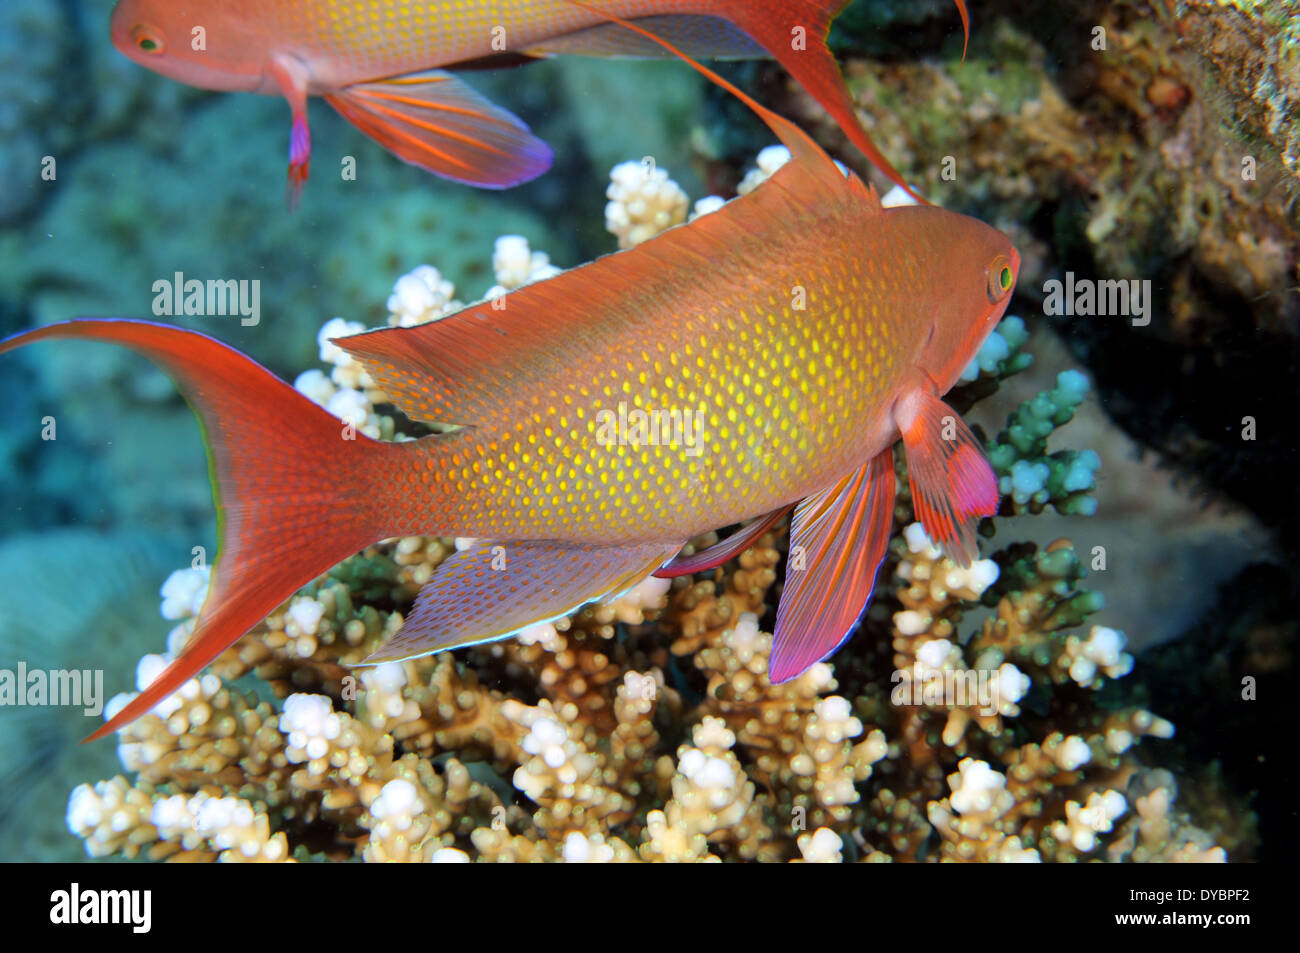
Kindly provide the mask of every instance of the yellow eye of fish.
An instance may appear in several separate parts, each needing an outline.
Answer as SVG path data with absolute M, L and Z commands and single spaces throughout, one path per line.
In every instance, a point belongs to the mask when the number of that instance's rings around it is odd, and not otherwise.
M 988 270 L 988 281 L 987 290 L 990 301 L 997 303 L 1010 291 L 1014 283 L 1014 275 L 1010 266 L 1006 259 L 1000 256 L 993 261 Z
M 149 27 L 141 25 L 135 28 L 132 35 L 135 43 L 141 51 L 152 54 L 161 53 L 163 49 L 163 41 L 161 35 Z

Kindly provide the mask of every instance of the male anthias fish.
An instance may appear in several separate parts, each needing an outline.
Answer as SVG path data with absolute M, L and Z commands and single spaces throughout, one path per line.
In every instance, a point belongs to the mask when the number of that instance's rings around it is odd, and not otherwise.
M 671 575 L 717 565 L 793 505 L 791 561 L 778 611 L 769 674 L 774 683 L 794 678 L 842 644 L 867 603 L 890 536 L 895 492 L 892 446 L 901 435 L 907 453 L 914 508 L 930 536 L 963 565 L 976 555 L 975 524 L 999 506 L 995 477 L 970 430 L 942 400 L 1008 305 L 1020 256 L 1002 233 L 976 220 L 928 205 L 883 209 L 875 190 L 841 171 L 805 133 L 697 65 L 755 109 L 792 153 L 792 159 L 758 189 L 685 226 L 505 296 L 502 310 L 480 304 L 421 327 L 373 331 L 338 339 L 394 403 L 415 419 L 459 425 L 459 429 L 397 444 L 366 439 L 234 349 L 199 333 L 142 321 L 81 319 L 39 328 L 0 341 L 0 353 L 50 337 L 104 340 L 132 347 L 166 368 L 195 407 L 207 439 L 219 514 L 220 557 L 188 647 L 153 683 L 91 737 L 100 737 L 147 712 L 308 582 L 348 556 L 382 539 L 412 535 L 476 537 L 481 542 L 448 558 L 421 591 L 402 629 L 368 658 L 367 663 L 409 658 L 504 637 L 624 591 L 649 574 Z M 692 442 L 602 440 L 602 418 L 620 407 L 693 413 L 702 423 Z M 688 538 L 757 517 L 757 521 L 706 552 L 673 560 Z M 503 545 L 506 568 L 492 565 Z
M 482 187 L 505 188 L 532 179 L 549 169 L 553 153 L 519 118 L 487 100 L 447 70 L 470 66 L 509 65 L 551 55 L 664 56 L 664 48 L 607 20 L 606 14 L 638 21 L 697 57 L 773 56 L 822 104 L 861 151 L 895 183 L 910 188 L 873 144 L 854 113 L 852 100 L 825 41 L 831 21 L 849 0 L 593 0 L 579 4 L 569 0 L 119 0 L 111 20 L 111 41 L 127 57 L 170 78 L 206 89 L 284 95 L 292 110 L 289 178 L 295 194 L 307 177 L 310 157 L 307 96 L 322 96 L 349 121 L 401 158 L 444 177 Z M 965 0 L 955 0 L 968 37 L 969 23 Z

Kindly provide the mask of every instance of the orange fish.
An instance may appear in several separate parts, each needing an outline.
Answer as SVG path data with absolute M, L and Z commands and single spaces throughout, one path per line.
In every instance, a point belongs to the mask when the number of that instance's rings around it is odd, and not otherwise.
M 653 572 L 670 575 L 714 565 L 748 545 L 774 515 L 794 506 L 791 565 L 778 611 L 769 676 L 774 683 L 795 677 L 842 644 L 867 603 L 890 535 L 894 502 L 893 444 L 901 437 L 907 453 L 915 511 L 931 537 L 965 565 L 977 554 L 974 526 L 999 506 L 995 477 L 970 430 L 942 400 L 1008 305 L 1020 258 L 1004 234 L 976 220 L 932 206 L 883 208 L 874 190 L 841 170 L 806 134 L 695 63 L 760 114 L 793 157 L 760 188 L 685 226 L 505 296 L 501 310 L 481 304 L 421 327 L 373 331 L 334 340 L 356 358 L 390 399 L 415 419 L 458 425 L 459 429 L 399 444 L 361 436 L 236 350 L 196 332 L 146 322 L 86 319 L 34 329 L 0 342 L 0 352 L 55 337 L 118 342 L 149 356 L 172 374 L 202 419 L 215 479 L 221 555 L 189 645 L 159 678 L 91 737 L 103 736 L 154 707 L 305 584 L 347 556 L 382 539 L 412 535 L 470 536 L 485 540 L 445 560 L 419 594 L 403 628 L 366 662 L 404 659 L 501 638 L 623 591 Z M 704 531 L 756 518 L 760 521 L 702 555 L 674 560 L 685 541 Z
M 119 0 L 111 19 L 111 41 L 128 58 L 168 77 L 206 89 L 284 95 L 292 110 L 289 177 L 294 196 L 309 174 L 310 146 L 306 101 L 309 95 L 322 96 L 349 121 L 401 158 L 441 176 L 481 187 L 506 188 L 532 179 L 550 168 L 552 152 L 519 118 L 487 100 L 446 70 L 467 66 L 508 65 L 557 54 L 639 57 L 665 55 L 661 46 L 608 20 L 608 14 L 641 22 L 696 57 L 773 56 L 824 106 L 863 153 L 895 183 L 911 189 L 873 144 L 855 114 L 852 100 L 825 41 L 830 22 L 849 0 L 601 0 L 582 4 L 561 0 Z M 969 23 L 965 0 L 955 0 L 968 39 Z

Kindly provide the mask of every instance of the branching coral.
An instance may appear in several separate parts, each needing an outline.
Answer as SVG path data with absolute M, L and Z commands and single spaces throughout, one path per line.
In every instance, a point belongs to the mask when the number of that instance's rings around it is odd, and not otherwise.
M 656 167 L 650 158 L 639 162 L 631 161 L 620 164 L 613 169 L 607 195 L 609 201 L 605 212 L 607 229 L 617 237 L 620 248 L 628 248 L 647 240 L 667 228 L 685 222 L 689 200 L 679 185 L 669 177 L 667 170 Z
M 1102 463 L 1094 451 L 1063 450 L 1047 455 L 1046 438 L 1056 429 L 1069 421 L 1089 390 L 1087 378 L 1077 370 L 1059 373 L 1055 387 L 1022 404 L 1010 417 L 1006 427 L 986 446 L 987 454 L 999 478 L 999 490 L 1010 498 L 1013 512 L 1037 512 L 1049 504 L 1063 514 L 1092 515 L 1096 510 L 1096 499 L 1089 494 L 1095 487 L 1094 475 Z
M 851 647 L 786 684 L 772 686 L 766 675 L 786 534 L 777 528 L 719 568 L 672 581 L 651 578 L 606 604 L 592 605 L 505 642 L 363 670 L 351 667 L 400 626 L 419 588 L 455 548 L 454 540 L 410 536 L 373 545 L 305 588 L 170 698 L 118 734 L 124 774 L 72 792 L 66 822 L 93 856 L 146 853 L 154 859 L 243 861 L 344 860 L 415 862 L 902 861 L 1223 860 L 1214 836 L 1177 808 L 1173 774 L 1145 767 L 1134 752 L 1141 739 L 1169 737 L 1174 727 L 1137 705 L 1113 700 L 1112 684 L 1132 668 L 1122 633 L 1087 622 L 1101 601 L 1082 587 L 1083 569 L 1071 545 L 1010 544 L 964 569 L 944 558 L 917 523 L 903 523 L 879 579 L 875 604 Z M 414 431 L 327 339 L 351 329 L 343 322 L 322 333 L 321 357 L 333 370 L 297 384 L 333 409 L 337 394 L 352 391 L 358 425 L 394 440 Z M 1065 459 L 1045 456 L 1045 442 L 1087 391 L 1070 377 L 1016 415 L 999 442 L 1017 462 Z M 439 319 L 456 290 L 431 268 L 400 279 L 390 303 L 396 325 Z M 967 376 L 967 388 L 989 387 L 1026 365 L 1023 323 L 1009 318 Z M 207 583 L 198 570 L 175 575 L 164 588 L 164 615 L 179 621 L 168 646 L 181 649 Z M 503 289 L 545 276 L 553 266 L 518 238 L 497 244 L 493 273 Z M 1018 508 L 1031 512 L 1077 499 L 1086 486 L 1049 479 Z M 149 655 L 136 673 L 141 690 L 159 674 L 166 657 Z M 229 682 L 251 673 L 265 686 L 263 699 L 235 690 Z M 676 197 L 668 217 L 631 215 L 642 230 L 679 221 Z

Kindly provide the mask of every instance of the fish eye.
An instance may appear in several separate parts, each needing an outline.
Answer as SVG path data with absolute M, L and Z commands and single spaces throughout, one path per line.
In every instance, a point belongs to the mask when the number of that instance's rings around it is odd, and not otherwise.
M 164 51 L 164 42 L 161 33 L 153 28 L 143 24 L 134 28 L 131 35 L 132 41 L 140 51 L 151 54 L 158 54 Z
M 1015 277 L 1009 262 L 1005 257 L 997 256 L 987 270 L 987 293 L 991 302 L 997 303 L 1010 292 L 1014 284 Z

